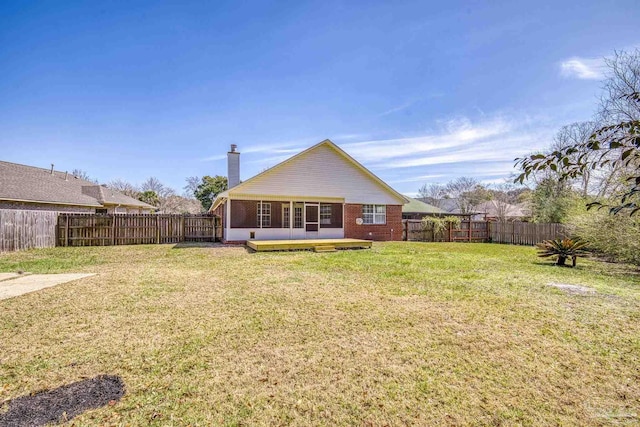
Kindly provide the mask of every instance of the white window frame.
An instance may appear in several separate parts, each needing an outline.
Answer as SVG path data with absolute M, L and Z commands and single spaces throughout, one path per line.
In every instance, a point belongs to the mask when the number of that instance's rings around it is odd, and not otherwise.
M 303 229 L 304 227 L 304 205 L 302 204 L 294 204 L 293 226 L 293 228 L 298 229 Z
M 386 205 L 378 205 L 368 204 L 362 206 L 362 214 L 363 224 L 374 225 L 386 225 Z
M 282 228 L 290 228 L 290 218 L 291 220 L 290 213 L 290 207 L 287 203 L 287 205 L 282 204 Z
M 271 227 L 271 202 L 258 202 L 258 210 L 257 214 L 258 218 L 258 223 L 261 228 L 267 228 Z
M 320 219 L 320 225 L 331 225 L 332 213 L 332 205 L 330 204 L 321 204 L 320 207 L 320 213 L 319 211 Z M 325 212 L 322 211 L 324 210 Z

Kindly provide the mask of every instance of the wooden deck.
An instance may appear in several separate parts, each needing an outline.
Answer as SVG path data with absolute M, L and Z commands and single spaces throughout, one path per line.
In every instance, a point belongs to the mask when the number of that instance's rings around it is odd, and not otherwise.
M 273 251 L 296 250 L 307 250 L 326 251 L 330 248 L 340 249 L 365 248 L 371 248 L 373 241 L 365 240 L 344 238 L 342 239 L 317 239 L 295 240 L 250 240 L 245 243 L 248 247 L 256 251 Z

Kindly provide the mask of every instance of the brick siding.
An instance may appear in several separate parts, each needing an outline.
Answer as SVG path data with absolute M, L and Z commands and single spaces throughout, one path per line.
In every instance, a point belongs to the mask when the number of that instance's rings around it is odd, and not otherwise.
M 344 226 L 345 234 L 345 238 L 351 238 L 381 241 L 402 241 L 402 205 L 386 205 L 386 224 L 381 224 L 377 225 L 371 224 L 356 225 L 356 218 L 362 218 L 362 204 L 345 204 L 345 222 Z

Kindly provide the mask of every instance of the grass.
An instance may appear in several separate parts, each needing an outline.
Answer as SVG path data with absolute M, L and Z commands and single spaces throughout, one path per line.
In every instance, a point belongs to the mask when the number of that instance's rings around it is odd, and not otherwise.
M 126 384 L 126 396 L 116 405 L 88 412 L 73 420 L 78 425 L 496 425 L 639 425 L 640 417 L 640 274 L 629 266 L 580 260 L 576 269 L 554 267 L 536 258 L 533 248 L 491 244 L 385 243 L 368 250 L 318 254 L 306 252 L 248 254 L 241 248 L 174 247 L 170 245 L 93 248 L 58 248 L 0 255 L 0 271 L 63 272 L 98 272 L 98 276 L 0 302 L 0 401 L 102 374 L 120 375 Z M 593 296 L 571 295 L 546 285 L 550 282 L 584 285 L 598 290 Z

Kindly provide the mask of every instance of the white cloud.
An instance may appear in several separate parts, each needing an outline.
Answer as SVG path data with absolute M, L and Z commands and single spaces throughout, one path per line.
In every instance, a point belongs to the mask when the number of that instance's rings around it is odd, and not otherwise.
M 201 159 L 201 161 L 206 161 L 204 162 L 211 161 L 223 160 L 228 156 L 225 154 L 223 155 L 218 155 L 206 157 Z
M 560 62 L 560 71 L 562 76 L 571 78 L 586 79 L 602 79 L 604 75 L 604 63 L 602 58 L 586 58 L 574 57 Z
M 408 178 L 400 179 L 393 180 L 389 181 L 390 184 L 415 182 L 430 181 L 435 179 L 442 178 L 446 176 L 445 174 L 430 174 L 432 175 L 427 175 L 413 176 Z
M 392 114 L 403 110 L 409 107 L 415 103 L 412 101 L 392 108 L 379 114 L 378 117 L 380 117 Z

